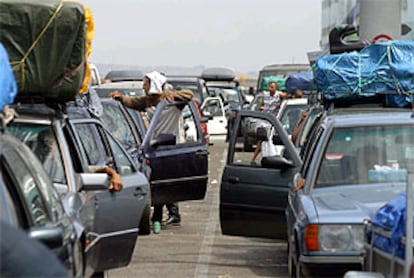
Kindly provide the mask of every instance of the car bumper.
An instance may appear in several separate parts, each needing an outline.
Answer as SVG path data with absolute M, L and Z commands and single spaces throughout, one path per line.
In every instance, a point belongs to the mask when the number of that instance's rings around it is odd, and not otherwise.
M 321 276 L 328 276 L 337 275 L 341 276 L 345 273 L 350 270 L 362 270 L 364 265 L 364 256 L 310 256 L 300 255 L 299 261 L 301 265 L 301 269 L 304 274 L 312 276 L 314 275 Z

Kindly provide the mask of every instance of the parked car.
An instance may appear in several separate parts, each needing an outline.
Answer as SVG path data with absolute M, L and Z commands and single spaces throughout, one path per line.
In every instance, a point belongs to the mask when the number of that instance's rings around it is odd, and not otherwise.
M 16 138 L 8 134 L 0 133 L 0 153 L 2 157 L 0 171 L 0 219 L 13 226 L 18 227 L 26 231 L 29 237 L 40 241 L 55 253 L 67 269 L 69 277 L 83 277 L 83 254 L 84 234 L 83 227 L 77 223 L 76 217 L 69 215 L 65 209 L 50 179 L 38 159 L 28 147 Z M 90 186 L 84 184 L 85 188 Z
M 173 89 L 176 90 L 190 90 L 194 93 L 194 97 L 196 101 L 197 101 L 199 106 L 201 106 L 206 98 L 209 96 L 209 92 L 204 80 L 196 76 L 167 76 L 167 83 L 171 85 L 172 85 Z
M 338 109 L 326 114 L 320 119 L 312 136 L 308 141 L 304 158 L 304 165 L 294 178 L 294 184 L 289 193 L 286 213 L 289 253 L 289 270 L 292 275 L 315 274 L 322 275 L 326 270 L 329 275 L 336 273 L 342 274 L 348 270 L 360 270 L 364 264 L 363 229 L 363 220 L 371 218 L 376 211 L 389 200 L 405 190 L 407 175 L 407 163 L 411 159 L 409 150 L 414 149 L 412 142 L 414 121 L 411 117 L 412 112 L 382 108 L 348 109 Z M 395 163 L 399 164 L 397 168 L 385 172 L 381 170 Z
M 111 82 L 131 81 L 143 81 L 144 77 L 144 74 L 139 70 L 111 70 L 106 74 L 105 79 Z
M 98 119 L 93 118 L 87 109 L 73 104 L 68 104 L 61 110 L 58 106 L 54 109 L 42 104 L 24 104 L 15 107 L 19 117 L 8 127 L 8 131 L 24 142 L 42 159 L 41 143 L 45 143 L 44 132 L 50 133 L 49 139 L 57 148 L 53 162 L 46 169 L 62 199 L 64 205 L 71 215 L 76 215 L 85 229 L 83 250 L 85 255 L 85 276 L 89 276 L 93 273 L 102 275 L 106 270 L 127 265 L 131 259 L 138 233 L 138 226 L 146 206 L 149 193 L 149 182 L 143 173 L 139 172 L 135 164 L 122 146 Z M 102 181 L 94 187 L 85 187 L 81 184 L 89 179 L 98 179 L 101 174 L 90 173 L 89 169 L 90 165 L 95 166 L 106 165 L 115 169 L 121 175 L 124 188 L 119 192 L 109 191 Z
M 128 96 L 142 96 L 146 94 L 142 88 L 143 82 L 144 81 L 140 81 L 134 80 L 132 81 L 123 81 L 111 82 L 102 84 L 95 88 L 96 91 L 100 98 L 101 97 L 107 97 L 110 93 L 114 91 L 118 91 Z
M 224 105 L 222 99 L 219 97 L 207 97 L 201 107 L 202 115 L 206 116 L 210 118 L 207 123 L 207 127 L 210 135 L 214 136 L 215 135 L 227 135 L 227 118 L 226 118 Z

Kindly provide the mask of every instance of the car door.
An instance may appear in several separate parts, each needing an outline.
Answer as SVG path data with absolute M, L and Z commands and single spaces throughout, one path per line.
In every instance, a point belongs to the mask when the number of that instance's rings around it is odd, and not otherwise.
M 142 173 L 138 172 L 132 160 L 125 150 L 120 144 L 102 125 L 99 121 L 91 119 L 71 119 L 70 123 L 75 133 L 75 137 L 84 161 L 83 165 L 107 165 L 115 169 L 121 176 L 123 185 L 123 189 L 119 192 L 106 191 L 88 192 L 84 194 L 94 194 L 95 212 L 95 220 L 93 224 L 93 232 L 89 232 L 87 236 L 90 243 L 86 249 L 86 252 L 91 252 L 88 258 L 92 259 L 95 272 L 100 272 L 108 269 L 127 265 L 130 261 L 137 237 L 139 223 L 147 201 L 149 188 L 148 181 Z M 106 150 L 104 154 L 96 154 L 102 150 Z M 105 157 L 105 161 L 101 160 Z
M 142 162 L 150 166 L 151 170 L 150 178 L 152 205 L 161 204 L 166 204 L 179 201 L 203 199 L 205 195 L 206 191 L 208 176 L 208 153 L 197 112 L 193 102 L 178 102 L 170 103 L 166 101 L 162 101 L 157 106 L 157 108 L 143 142 L 141 152 L 142 158 Z
M 288 184 L 293 181 L 293 176 L 298 170 L 302 163 L 294 147 L 280 123 L 275 116 L 269 113 L 243 110 L 236 119 L 228 147 L 227 161 L 222 174 L 220 194 L 220 221 L 222 233 L 228 235 L 234 235 L 286 239 L 286 232 L 285 209 L 287 204 Z M 282 142 L 286 148 L 286 157 L 258 157 L 261 162 L 251 163 L 253 153 L 244 151 L 242 142 L 237 142 L 235 134 L 242 120 L 247 118 L 253 119 L 267 128 L 273 127 L 276 134 L 275 138 Z M 275 146 L 281 142 L 273 142 L 273 137 L 271 141 Z
M 207 128 L 210 135 L 223 135 L 227 134 L 227 120 L 225 116 L 225 112 L 223 103 L 220 97 L 208 97 L 201 106 L 201 110 L 203 115 L 212 117 L 207 123 Z

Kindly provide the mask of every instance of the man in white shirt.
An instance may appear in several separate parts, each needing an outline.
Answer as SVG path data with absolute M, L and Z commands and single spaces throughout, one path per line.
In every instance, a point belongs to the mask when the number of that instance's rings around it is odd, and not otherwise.
M 263 100 L 259 106 L 259 110 L 266 112 L 273 113 L 277 112 L 283 99 L 285 99 L 288 97 L 287 93 L 282 92 L 277 90 L 278 88 L 277 82 L 273 81 L 268 84 L 268 91 L 265 91 L 264 94 Z M 254 164 L 256 159 L 259 154 L 261 150 L 262 141 L 257 141 L 256 148 L 252 158 L 251 163 Z

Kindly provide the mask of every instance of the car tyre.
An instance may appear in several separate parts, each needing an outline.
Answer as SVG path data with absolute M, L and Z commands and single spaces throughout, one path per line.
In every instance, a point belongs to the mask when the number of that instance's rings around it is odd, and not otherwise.
M 151 207 L 150 202 L 148 202 L 142 215 L 141 220 L 139 226 L 139 235 L 149 235 L 151 232 L 151 222 L 150 217 L 151 219 Z

